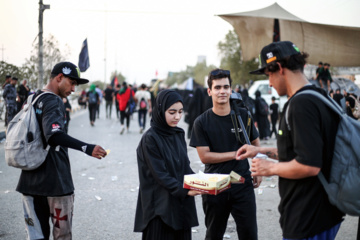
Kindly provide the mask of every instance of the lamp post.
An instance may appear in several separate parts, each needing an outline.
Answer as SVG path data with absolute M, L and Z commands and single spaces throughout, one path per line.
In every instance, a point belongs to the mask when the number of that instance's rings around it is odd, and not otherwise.
M 44 5 L 42 1 L 43 0 L 39 0 L 39 42 L 38 52 L 39 62 L 39 67 L 38 65 L 39 70 L 38 89 L 42 89 L 43 85 L 43 77 L 44 73 L 43 64 L 43 14 L 44 10 L 49 9 L 50 9 L 50 5 Z

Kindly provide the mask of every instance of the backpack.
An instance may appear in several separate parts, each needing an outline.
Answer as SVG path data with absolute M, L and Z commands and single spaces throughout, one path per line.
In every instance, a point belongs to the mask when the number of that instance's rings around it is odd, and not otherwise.
M 45 94 L 56 94 L 48 92 L 40 93 L 33 101 L 33 95 L 31 95 L 27 98 L 27 102 L 19 112 L 10 122 L 7 129 L 6 139 L 4 147 L 5 149 L 5 159 L 8 165 L 17 168 L 24 170 L 32 170 L 38 168 L 45 160 L 50 148 L 49 144 L 45 149 L 43 143 L 41 130 L 38 123 L 33 105 L 39 98 L 41 96 Z
M 130 97 L 127 103 L 126 110 L 125 108 L 125 113 L 127 116 L 131 116 L 134 112 L 136 107 L 136 104 L 132 95 L 132 90 L 130 90 Z
M 96 93 L 92 92 L 89 92 L 88 99 L 89 104 L 97 104 L 98 100 L 97 102 L 97 98 Z
M 147 104 L 145 99 L 143 98 L 141 98 L 139 105 L 140 110 L 146 110 L 147 108 Z
M 269 113 L 269 109 L 268 105 L 264 99 L 262 98 L 257 99 L 259 100 L 259 114 L 263 116 L 267 116 Z
M 310 94 L 318 98 L 339 115 L 340 119 L 336 136 L 332 163 L 329 182 L 327 181 L 321 171 L 319 172 L 318 177 L 328 195 L 330 203 L 336 206 L 341 211 L 347 214 L 355 216 L 360 216 L 360 193 L 359 189 L 360 183 L 360 150 L 359 146 L 360 140 L 360 122 L 353 119 L 341 110 L 341 108 L 332 98 L 326 97 L 316 91 L 310 90 L 304 90 L 296 95 L 305 94 Z M 288 111 L 291 102 L 290 101 L 285 113 L 285 120 L 288 128 L 290 131 L 290 127 L 288 123 Z
M 351 108 L 352 113 L 355 118 L 359 119 L 360 117 L 360 106 L 359 97 L 357 98 L 353 97 L 355 96 L 349 95 L 350 97 L 354 99 L 355 103 L 354 108 Z

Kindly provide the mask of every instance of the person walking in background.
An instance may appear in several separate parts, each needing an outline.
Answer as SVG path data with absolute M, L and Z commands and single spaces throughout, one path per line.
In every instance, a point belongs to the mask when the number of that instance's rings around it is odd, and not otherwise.
M 197 87 L 194 91 L 193 96 L 189 99 L 188 114 L 188 125 L 187 138 L 190 139 L 191 137 L 192 130 L 195 119 L 205 111 L 204 104 L 205 98 L 207 97 L 204 92 L 202 87 Z
M 143 132 L 146 126 L 146 116 L 149 111 L 150 114 L 152 110 L 151 101 L 151 97 L 150 92 L 145 88 L 147 88 L 145 84 L 141 84 L 140 89 L 141 90 L 136 91 L 134 98 L 137 103 L 138 113 L 138 120 L 140 129 L 140 133 L 144 133 Z
M 70 113 L 72 108 L 70 103 L 67 97 L 64 97 L 63 100 L 63 104 L 64 102 L 66 116 L 65 119 L 66 120 L 64 125 L 65 125 L 64 131 L 66 132 L 64 133 L 68 133 L 70 118 Z
M 318 63 L 318 67 L 316 69 L 316 75 L 315 80 L 319 82 L 321 88 L 323 88 L 323 83 L 321 78 L 323 77 L 320 75 L 320 72 L 324 71 L 323 70 L 323 63 L 321 61 Z
M 98 86 L 97 84 L 95 89 L 99 97 L 99 100 L 97 104 L 96 111 L 96 116 L 99 120 L 100 109 L 100 106 L 102 102 L 103 95 L 102 91 L 99 87 L 99 84 Z
M 6 110 L 5 125 L 6 127 L 8 124 L 13 118 L 16 115 L 17 111 L 17 104 L 16 100 L 17 96 L 16 86 L 18 79 L 15 77 L 13 77 L 10 82 L 10 84 L 7 84 L 4 89 L 3 92 L 3 97 L 5 101 Z
M 5 80 L 5 81 L 2 86 L 3 91 L 5 87 L 5 86 L 10 83 L 11 79 L 11 75 L 6 75 Z M 6 110 L 6 103 L 4 98 L 3 101 L 4 99 L 4 103 L 1 105 L 0 110 L 0 119 L 2 119 L 2 114 L 4 110 L 5 107 L 5 112 Z M 6 112 L 5 113 L 5 123 L 6 121 Z
M 113 99 L 115 100 L 113 100 L 115 103 L 116 115 L 118 119 L 120 119 L 120 115 L 119 102 L 117 97 L 120 93 L 119 94 L 120 88 L 120 84 L 117 84 L 115 87 L 114 95 Z
M 96 85 L 91 83 L 89 91 L 87 93 L 87 98 L 89 113 L 90 123 L 93 127 L 96 119 L 96 115 L 97 107 L 99 103 L 99 96 L 97 92 L 96 91 Z
M 274 133 L 276 139 L 277 137 L 277 131 L 276 126 L 279 115 L 279 105 L 275 102 L 276 98 L 273 96 L 271 99 L 272 103 L 269 108 L 270 108 L 270 116 L 272 127 L 270 134 L 270 138 L 271 138 L 273 133 Z
M 129 131 L 130 119 L 130 115 L 126 114 L 126 110 L 128 102 L 130 98 L 130 96 L 134 97 L 134 93 L 132 89 L 129 87 L 128 87 L 126 82 L 123 82 L 122 87 L 120 90 L 118 96 L 117 94 L 117 99 L 119 103 L 120 117 L 120 121 L 121 127 L 120 134 L 123 134 L 125 130 L 124 123 L 125 118 L 126 120 L 126 129 L 128 133 Z
M 346 111 L 347 115 L 356 120 L 359 119 L 353 115 L 355 114 L 353 114 L 356 109 L 355 106 L 356 106 L 356 102 L 359 101 L 358 97 L 355 93 L 355 89 L 352 85 L 347 91 L 345 96 L 346 106 Z
M 111 86 L 110 83 L 104 91 L 104 98 L 106 102 L 106 118 L 111 118 L 112 110 L 113 101 L 114 97 L 114 91 Z
M 18 86 L 17 91 L 18 96 L 17 103 L 17 111 L 18 113 L 21 109 L 23 105 L 29 94 L 30 90 L 28 86 L 25 84 L 27 84 L 27 80 L 25 78 L 22 82 L 22 84 Z
M 172 90 L 163 90 L 157 95 L 155 104 L 153 109 L 150 129 L 144 134 L 137 148 L 137 157 L 140 185 L 136 210 L 134 231 L 143 233 L 142 240 L 191 240 L 191 228 L 198 225 L 197 213 L 195 205 L 194 196 L 201 194 L 201 192 L 182 188 L 184 175 L 193 173 L 187 153 L 187 149 L 184 130 L 177 126 L 183 114 L 183 101 L 180 95 Z
M 257 90 L 255 93 L 255 98 L 256 96 L 255 103 L 255 116 L 254 114 L 255 125 L 258 129 L 260 136 L 260 140 L 268 140 L 270 136 L 270 125 L 268 117 L 269 113 L 269 107 L 266 102 L 261 96 L 261 92 Z
M 62 99 L 70 95 L 78 84 L 86 84 L 89 80 L 80 78 L 78 68 L 73 64 L 69 62 L 60 62 L 54 66 L 51 72 L 50 80 L 45 88 L 36 92 L 34 98 L 44 92 L 50 92 L 54 94 L 43 94 L 34 104 L 36 118 L 40 126 L 42 134 L 43 142 L 50 146 L 45 161 L 37 168 L 30 171 L 26 170 L 22 170 L 16 190 L 22 194 L 23 207 L 25 219 L 25 225 L 28 239 L 49 239 L 50 235 L 50 218 L 53 225 L 52 235 L 55 240 L 62 239 L 72 239 L 72 222 L 74 210 L 74 186 L 72 178 L 68 148 L 75 149 L 95 158 L 100 159 L 106 156 L 106 151 L 99 145 L 88 144 L 71 137 L 65 131 L 65 108 Z
M 296 45 L 289 41 L 283 41 L 272 43 L 264 47 L 260 54 L 261 68 L 250 73 L 253 74 L 266 74 L 269 78 L 269 85 L 274 87 L 280 96 L 288 96 L 289 100 L 284 107 L 284 112 L 288 111 L 286 115 L 282 114 L 280 121 L 277 143 L 278 148 L 262 147 L 256 147 L 249 145 L 245 145 L 235 154 L 238 160 L 249 158 L 253 158 L 251 166 L 252 176 L 279 176 L 279 192 L 281 200 L 278 208 L 280 213 L 280 225 L 282 229 L 284 240 L 292 239 L 331 240 L 335 239 L 344 215 L 340 210 L 329 202 L 329 198 L 317 175 L 321 171 L 328 182 L 330 174 L 336 135 L 339 121 L 338 115 L 323 102 L 309 94 L 297 95 L 305 90 L 318 92 L 328 98 L 327 92 L 310 84 L 304 73 L 304 68 L 308 54 L 300 51 Z M 265 159 L 256 158 L 257 153 L 265 154 L 270 158 L 279 160 L 279 163 Z

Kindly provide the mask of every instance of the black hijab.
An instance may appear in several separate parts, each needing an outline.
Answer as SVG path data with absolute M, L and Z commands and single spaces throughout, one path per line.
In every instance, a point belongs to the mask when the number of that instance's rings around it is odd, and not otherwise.
M 172 135 L 180 132 L 184 133 L 184 130 L 178 127 L 170 127 L 167 123 L 165 117 L 165 113 L 168 108 L 174 104 L 174 103 L 179 102 L 183 103 L 182 97 L 176 92 L 173 90 L 163 90 L 161 91 L 160 91 L 156 98 L 152 111 L 151 127 L 152 127 L 158 132 L 163 135 Z

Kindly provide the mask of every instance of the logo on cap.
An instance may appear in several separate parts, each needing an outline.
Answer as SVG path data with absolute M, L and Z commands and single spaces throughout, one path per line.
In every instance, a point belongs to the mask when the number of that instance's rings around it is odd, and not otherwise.
M 293 43 L 293 48 L 298 52 L 300 52 L 299 48 L 294 44 Z
M 65 66 L 62 70 L 64 75 L 65 73 L 67 75 L 71 73 L 71 69 L 66 67 Z
M 266 63 L 269 63 L 275 61 L 277 59 L 276 56 L 274 56 L 272 52 L 267 53 L 266 55 L 268 59 L 267 58 Z

